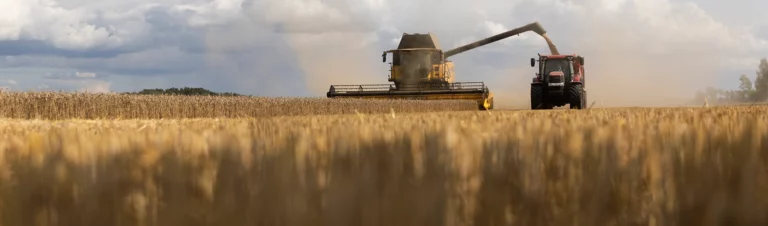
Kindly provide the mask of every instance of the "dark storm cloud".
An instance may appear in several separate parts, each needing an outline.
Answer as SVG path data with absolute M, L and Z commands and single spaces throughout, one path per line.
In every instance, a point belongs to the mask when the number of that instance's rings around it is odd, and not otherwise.
M 33 55 L 44 55 L 59 56 L 69 58 L 109 58 L 117 56 L 126 52 L 126 50 L 100 50 L 96 49 L 92 50 L 84 50 L 80 51 L 76 50 L 69 50 L 57 48 L 44 41 L 34 40 L 17 40 L 13 41 L 0 41 L 0 56 L 10 56 Z

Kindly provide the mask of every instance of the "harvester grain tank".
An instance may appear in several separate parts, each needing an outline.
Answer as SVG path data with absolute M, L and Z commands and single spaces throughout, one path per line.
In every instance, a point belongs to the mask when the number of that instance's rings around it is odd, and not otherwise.
M 436 37 L 431 33 L 423 34 L 403 34 L 397 49 L 385 51 L 382 55 L 382 61 L 386 62 L 388 53 L 392 53 L 392 59 L 389 80 L 393 84 L 341 85 L 331 85 L 326 97 L 333 98 L 364 98 L 387 99 L 465 100 L 476 100 L 480 110 L 493 109 L 493 94 L 483 82 L 455 82 L 454 64 L 446 58 L 522 33 L 532 31 L 547 39 L 546 32 L 538 22 L 530 24 L 455 48 L 444 52 L 440 47 Z M 555 47 L 549 41 L 551 49 Z

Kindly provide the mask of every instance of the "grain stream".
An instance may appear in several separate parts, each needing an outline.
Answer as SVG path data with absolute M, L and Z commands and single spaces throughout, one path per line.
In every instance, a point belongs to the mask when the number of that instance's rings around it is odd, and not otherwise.
M 249 119 L 109 120 L 67 120 L 63 121 L 5 120 L 0 122 L 0 225 L 335 225 L 764 225 L 768 223 L 768 125 L 767 106 L 698 108 L 523 111 L 508 111 L 285 117 Z

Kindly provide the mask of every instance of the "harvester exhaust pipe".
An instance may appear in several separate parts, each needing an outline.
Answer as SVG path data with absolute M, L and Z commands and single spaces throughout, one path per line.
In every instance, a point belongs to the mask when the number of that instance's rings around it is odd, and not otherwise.
M 534 22 L 527 25 L 517 28 L 510 30 L 506 32 L 489 37 L 466 45 L 459 47 L 455 48 L 445 52 L 445 58 L 447 58 L 475 48 L 495 42 L 505 38 L 523 33 L 528 31 L 532 31 L 538 34 L 544 38 L 549 46 L 550 50 L 553 55 L 559 55 L 559 52 L 554 44 L 548 36 L 547 37 L 546 31 L 543 27 L 539 22 Z

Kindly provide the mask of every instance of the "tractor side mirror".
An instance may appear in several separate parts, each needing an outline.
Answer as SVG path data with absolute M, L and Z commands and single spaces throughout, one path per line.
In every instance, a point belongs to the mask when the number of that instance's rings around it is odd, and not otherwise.
M 382 62 L 386 62 L 386 52 L 382 54 Z
M 585 57 L 579 57 L 579 61 L 580 65 L 582 65 L 583 66 L 585 61 L 584 58 Z
M 531 68 L 532 67 L 536 66 L 535 65 L 535 61 L 536 62 L 535 58 L 531 58 L 530 61 Z

